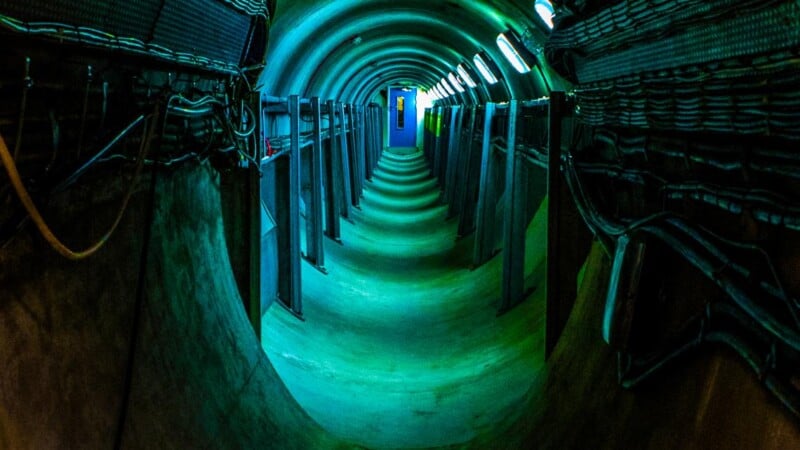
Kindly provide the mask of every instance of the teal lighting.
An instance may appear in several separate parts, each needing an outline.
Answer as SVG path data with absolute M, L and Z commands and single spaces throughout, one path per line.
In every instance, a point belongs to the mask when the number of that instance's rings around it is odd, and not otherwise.
M 535 5 L 535 10 L 547 27 L 551 30 L 554 26 L 554 8 L 549 0 L 536 0 Z
M 449 97 L 451 94 L 444 88 L 441 79 L 437 85 L 437 89 L 439 93 L 440 92 L 444 98 Z
M 447 78 L 450 83 L 455 89 L 457 91 L 461 93 L 465 92 L 465 90 L 457 78 L 454 73 L 450 72 Z
M 473 59 L 473 61 L 478 70 L 487 83 L 491 85 L 498 83 L 498 79 L 489 66 L 487 62 L 481 54 L 476 54 Z
M 505 33 L 500 33 L 498 36 L 496 41 L 499 48 L 509 62 L 518 72 L 523 74 L 531 71 L 531 68 L 511 41 L 511 38 Z M 517 41 L 519 43 L 516 39 L 513 40 Z
M 448 93 L 450 95 L 454 95 L 456 94 L 455 90 L 451 87 L 448 81 L 444 78 L 442 78 L 440 82 L 441 84 Z
M 460 77 L 469 88 L 476 88 L 477 84 L 472 78 L 467 71 L 463 64 L 459 64 L 457 67 L 457 71 Z

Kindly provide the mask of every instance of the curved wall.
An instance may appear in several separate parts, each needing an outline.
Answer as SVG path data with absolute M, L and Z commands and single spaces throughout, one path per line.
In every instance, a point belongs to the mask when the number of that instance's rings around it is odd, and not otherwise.
M 542 42 L 545 36 L 533 16 L 533 8 L 525 2 L 435 2 L 415 0 L 400 2 L 388 0 L 342 1 L 294 1 L 279 4 L 270 42 L 267 65 L 259 84 L 266 91 L 279 96 L 297 94 L 360 103 L 366 102 L 391 82 L 405 82 L 428 89 L 463 62 L 471 64 L 473 56 L 480 51 L 485 50 L 501 70 L 501 83 L 483 88 L 493 101 L 504 101 L 512 98 L 535 98 L 546 94 L 546 84 L 537 69 L 528 74 L 519 74 L 507 63 L 495 44 L 496 36 L 510 27 L 519 33 L 528 30 Z M 456 101 L 460 103 L 472 101 L 469 95 L 456 94 Z M 410 65 L 411 70 L 400 74 L 401 68 L 398 63 Z M 365 93 L 362 86 L 370 86 Z
M 65 260 L 45 245 L 31 227 L 0 252 L 0 343 L 0 356 L 5 368 L 0 373 L 0 448 L 28 449 L 61 448 L 114 449 L 128 368 L 132 377 L 122 448 L 311 448 L 336 446 L 291 398 L 266 357 L 246 317 L 228 258 L 222 220 L 218 175 L 207 164 L 159 175 L 157 191 L 142 305 L 138 332 L 132 332 L 143 239 L 150 204 L 147 185 L 135 196 L 124 221 L 105 248 L 93 257 L 77 263 Z M 118 208 L 117 190 L 107 188 L 115 183 L 105 177 L 70 195 L 64 194 L 47 213 L 67 242 L 79 242 L 95 229 L 104 229 Z M 132 366 L 128 361 L 131 337 L 137 341 Z

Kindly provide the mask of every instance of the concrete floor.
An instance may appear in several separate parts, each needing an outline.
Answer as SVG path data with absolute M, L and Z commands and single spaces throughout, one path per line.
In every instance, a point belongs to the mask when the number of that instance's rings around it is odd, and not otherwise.
M 413 149 L 391 149 L 384 154 L 372 181 L 367 183 L 361 210 L 355 210 L 353 224 L 343 220 L 343 245 L 325 240 L 327 276 L 303 263 L 303 296 L 305 321 L 300 321 L 275 303 L 264 316 L 264 350 L 288 389 L 304 410 L 328 432 L 351 443 L 372 448 L 415 448 L 460 444 L 501 431 L 519 416 L 525 397 L 543 366 L 544 296 L 543 282 L 545 221 L 541 211 L 529 225 L 526 270 L 530 287 L 543 283 L 524 303 L 504 316 L 496 317 L 502 258 L 496 257 L 477 270 L 469 270 L 472 238 L 456 241 L 456 220 L 445 221 L 446 206 L 439 201 L 439 190 L 421 153 Z

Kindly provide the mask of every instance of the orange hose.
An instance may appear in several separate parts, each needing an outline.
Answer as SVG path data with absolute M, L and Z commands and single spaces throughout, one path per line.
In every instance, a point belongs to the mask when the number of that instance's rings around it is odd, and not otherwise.
M 105 245 L 120 223 L 123 217 L 144 163 L 151 136 L 146 132 L 144 136 L 140 150 L 140 155 L 135 174 L 126 193 L 119 211 L 109 231 L 102 236 L 99 241 L 82 251 L 75 251 L 69 248 L 56 237 L 45 221 L 31 198 L 22 181 L 13 158 L 1 134 L 0 136 L 0 157 L 14 189 L 23 206 L 30 216 L 42 236 L 52 247 L 56 251 L 63 256 L 71 260 L 82 260 L 94 254 Z

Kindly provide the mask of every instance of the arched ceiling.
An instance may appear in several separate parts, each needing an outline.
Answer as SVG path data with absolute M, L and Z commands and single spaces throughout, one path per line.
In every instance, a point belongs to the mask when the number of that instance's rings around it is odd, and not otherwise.
M 544 41 L 547 30 L 535 14 L 533 0 L 463 1 L 420 0 L 278 0 L 271 33 L 266 66 L 259 83 L 266 91 L 279 96 L 297 94 L 349 102 L 365 103 L 390 83 L 406 83 L 427 90 L 463 62 L 471 65 L 473 55 L 484 50 L 500 69 L 501 82 L 491 87 L 481 80 L 478 88 L 456 96 L 450 100 L 459 103 L 491 100 L 502 101 L 510 98 L 532 98 L 546 95 L 546 84 L 537 70 L 520 75 L 507 63 L 495 44 L 496 36 L 510 27 L 519 33 L 528 32 L 535 40 Z

